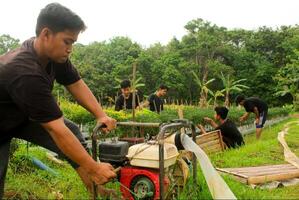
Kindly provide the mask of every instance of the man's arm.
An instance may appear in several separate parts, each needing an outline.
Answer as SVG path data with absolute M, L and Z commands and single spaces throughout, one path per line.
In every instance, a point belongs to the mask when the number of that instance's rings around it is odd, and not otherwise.
M 213 128 L 217 128 L 218 126 L 218 125 L 215 121 L 210 118 L 206 117 L 204 117 L 204 120 L 210 124 Z
M 242 122 L 246 120 L 247 120 L 248 116 L 249 118 L 250 112 L 246 112 L 245 114 L 240 117 L 240 121 Z
M 256 120 L 255 119 L 256 124 L 259 124 L 259 121 L 260 115 L 257 107 L 254 107 L 253 110 L 254 111 Z
M 201 124 L 198 124 L 197 127 L 201 130 L 201 134 L 206 134 L 207 133 L 204 128 Z
M 91 91 L 82 79 L 80 79 L 80 80 L 74 83 L 67 86 L 66 87 L 68 90 L 77 101 L 77 102 L 91 113 L 94 115 L 98 122 L 104 123 L 107 127 L 109 131 L 115 128 L 116 122 L 115 120 L 107 116 Z
M 117 175 L 113 171 L 113 167 L 107 163 L 98 163 L 92 159 L 80 143 L 79 141 L 65 125 L 63 120 L 64 119 L 60 118 L 46 123 L 40 123 L 49 133 L 61 151 L 72 160 L 85 169 L 90 176 L 92 180 L 99 184 L 103 184 L 109 181 L 109 179 L 114 177 Z
M 122 103 L 120 97 L 118 97 L 115 103 L 115 111 L 120 111 L 122 106 Z M 125 101 L 125 100 L 124 99 L 124 101 Z

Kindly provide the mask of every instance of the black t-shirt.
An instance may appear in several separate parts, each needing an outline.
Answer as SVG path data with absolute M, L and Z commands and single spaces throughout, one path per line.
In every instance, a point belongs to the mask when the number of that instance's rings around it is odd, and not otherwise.
M 258 107 L 257 108 L 259 112 L 259 113 L 266 112 L 268 111 L 268 107 L 266 103 L 258 98 L 252 97 L 250 98 L 246 98 L 244 102 L 244 107 L 247 113 L 248 112 L 254 112 L 254 107 Z
M 237 128 L 234 122 L 228 119 L 225 122 L 217 127 L 216 130 L 220 130 L 221 132 L 224 143 L 230 148 L 231 147 L 235 147 L 240 146 L 244 144 L 244 142 L 243 138 L 241 134 Z
M 132 103 L 133 101 L 133 95 L 131 92 L 128 98 L 129 99 L 125 99 L 123 94 L 122 96 L 122 94 L 118 96 L 115 104 L 115 110 L 118 111 L 122 110 L 123 109 L 132 109 L 133 107 Z M 135 109 L 138 105 L 139 107 L 139 102 L 140 100 L 138 92 L 135 96 Z
M 152 94 L 148 97 L 148 98 L 150 110 L 155 112 L 160 113 L 163 109 L 163 100 L 154 93 Z
M 41 123 L 52 121 L 61 117 L 62 113 L 52 94 L 53 85 L 55 79 L 59 84 L 68 85 L 77 82 L 80 78 L 79 74 L 69 60 L 62 64 L 51 61 L 46 66 L 42 66 L 33 47 L 34 37 L 24 42 L 21 47 L 6 54 L 0 56 L 0 118 L 0 137 L 3 132 L 6 132 L 21 125 L 28 120 L 35 121 Z

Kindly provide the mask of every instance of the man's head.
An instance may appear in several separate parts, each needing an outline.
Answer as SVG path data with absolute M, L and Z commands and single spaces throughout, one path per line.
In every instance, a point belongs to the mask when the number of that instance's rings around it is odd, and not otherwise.
M 225 120 L 227 116 L 229 110 L 225 107 L 218 106 L 220 107 L 215 107 L 215 109 L 214 109 L 216 113 L 215 114 L 214 118 L 217 120 L 221 120 L 219 119 Z
M 156 95 L 157 93 L 157 96 L 161 97 L 166 95 L 167 91 L 168 91 L 168 87 L 165 85 L 161 84 L 158 89 Z
M 82 19 L 76 14 L 69 9 L 57 3 L 51 3 L 42 9 L 37 19 L 36 30 L 36 37 L 40 40 L 41 50 L 41 55 L 47 57 L 56 62 L 62 63 L 66 61 L 68 57 L 72 50 L 72 45 L 77 39 L 80 32 L 85 31 L 86 27 Z
M 243 95 L 238 95 L 235 100 L 236 104 L 236 105 L 240 105 L 239 104 L 243 106 L 244 104 L 245 96 Z
M 122 94 L 126 97 L 129 97 L 129 95 L 131 91 L 131 82 L 128 80 L 123 80 L 120 85 L 121 86 L 121 90 Z

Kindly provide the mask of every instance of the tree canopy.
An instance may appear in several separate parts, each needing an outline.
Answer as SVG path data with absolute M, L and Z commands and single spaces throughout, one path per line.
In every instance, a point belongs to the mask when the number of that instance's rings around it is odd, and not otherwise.
M 70 59 L 78 69 L 82 77 L 97 97 L 101 99 L 104 103 L 117 95 L 117 79 L 132 79 L 132 64 L 137 62 L 137 77 L 145 86 L 140 88 L 145 96 L 155 91 L 160 84 L 164 84 L 170 87 L 167 98 L 186 102 L 199 103 L 201 98 L 219 100 L 228 104 L 239 91 L 248 96 L 256 96 L 262 98 L 271 105 L 277 106 L 292 102 L 298 93 L 298 74 L 299 26 L 282 26 L 278 28 L 261 27 L 255 31 L 239 29 L 230 30 L 200 19 L 193 19 L 184 26 L 187 32 L 181 39 L 173 38 L 165 45 L 157 43 L 146 48 L 127 37 L 117 36 L 108 41 L 94 42 L 88 45 L 76 44 Z M 19 40 L 7 35 L 0 35 L 0 55 L 19 46 Z M 235 85 L 242 87 L 243 91 L 237 89 L 220 96 L 218 93 L 232 86 L 225 85 L 225 77 L 235 84 L 241 84 L 237 81 L 242 80 L 242 85 Z M 274 95 L 279 91 L 291 91 L 289 98 Z M 199 83 L 206 83 L 209 82 L 208 89 L 212 92 L 203 92 Z M 285 75 L 291 72 L 295 74 L 292 79 Z M 62 89 L 57 86 L 55 90 Z

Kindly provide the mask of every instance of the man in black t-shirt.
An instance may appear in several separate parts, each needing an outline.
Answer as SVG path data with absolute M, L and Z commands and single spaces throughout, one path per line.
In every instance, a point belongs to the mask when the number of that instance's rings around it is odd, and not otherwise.
M 164 85 L 160 85 L 157 91 L 149 96 L 145 105 L 145 106 L 149 105 L 150 110 L 154 112 L 160 113 L 164 109 L 163 106 L 163 101 L 162 97 L 165 96 L 168 90 L 168 87 Z
M 133 108 L 133 94 L 131 91 L 131 82 L 128 80 L 123 80 L 120 85 L 121 86 L 121 90 L 122 94 L 117 97 L 115 105 L 115 110 L 118 111 L 122 110 L 131 109 Z M 140 98 L 138 93 L 136 91 L 135 96 L 135 108 L 137 108 L 139 106 Z
M 242 122 L 246 120 L 249 117 L 250 113 L 254 113 L 255 115 L 256 134 L 256 138 L 259 139 L 261 135 L 262 129 L 266 121 L 267 116 L 268 112 L 268 107 L 266 103 L 260 99 L 255 97 L 246 98 L 242 95 L 240 95 L 236 97 L 236 102 L 237 106 L 239 104 L 245 108 L 246 112 L 243 116 L 240 117 L 240 121 Z
M 51 3 L 41 10 L 37 20 L 36 31 L 36 37 L 28 40 L 23 43 L 21 47 L 17 49 L 0 56 L 0 173 L 0 199 L 2 199 L 4 192 L 4 182 L 7 169 L 10 146 L 10 142 L 12 138 L 20 138 L 44 147 L 67 157 L 69 162 L 79 175 L 89 191 L 92 189 L 92 181 L 100 185 L 106 183 L 112 178 L 116 176 L 111 165 L 107 163 L 99 163 L 93 160 L 91 156 L 85 151 L 86 143 L 79 129 L 75 124 L 68 120 L 64 119 L 62 113 L 51 92 L 55 81 L 65 86 L 75 99 L 85 108 L 94 115 L 98 123 L 102 123 L 107 126 L 106 130 L 112 130 L 116 125 L 116 121 L 106 115 L 92 93 L 68 58 L 72 50 L 72 46 L 81 31 L 85 30 L 86 26 L 80 17 L 67 8 L 57 3 Z M 103 187 L 99 185 L 100 193 L 104 193 Z
M 244 144 L 244 142 L 243 138 L 241 134 L 237 128 L 234 122 L 229 119 L 227 119 L 227 115 L 229 110 L 225 107 L 217 107 L 213 110 L 215 110 L 215 114 L 214 116 L 215 120 L 219 121 L 221 125 L 219 125 L 213 120 L 207 117 L 203 119 L 210 124 L 216 130 L 220 130 L 221 132 L 222 138 L 224 142 L 228 148 L 235 148 Z M 199 127 L 200 128 L 202 133 L 205 134 L 206 132 L 201 124 Z

